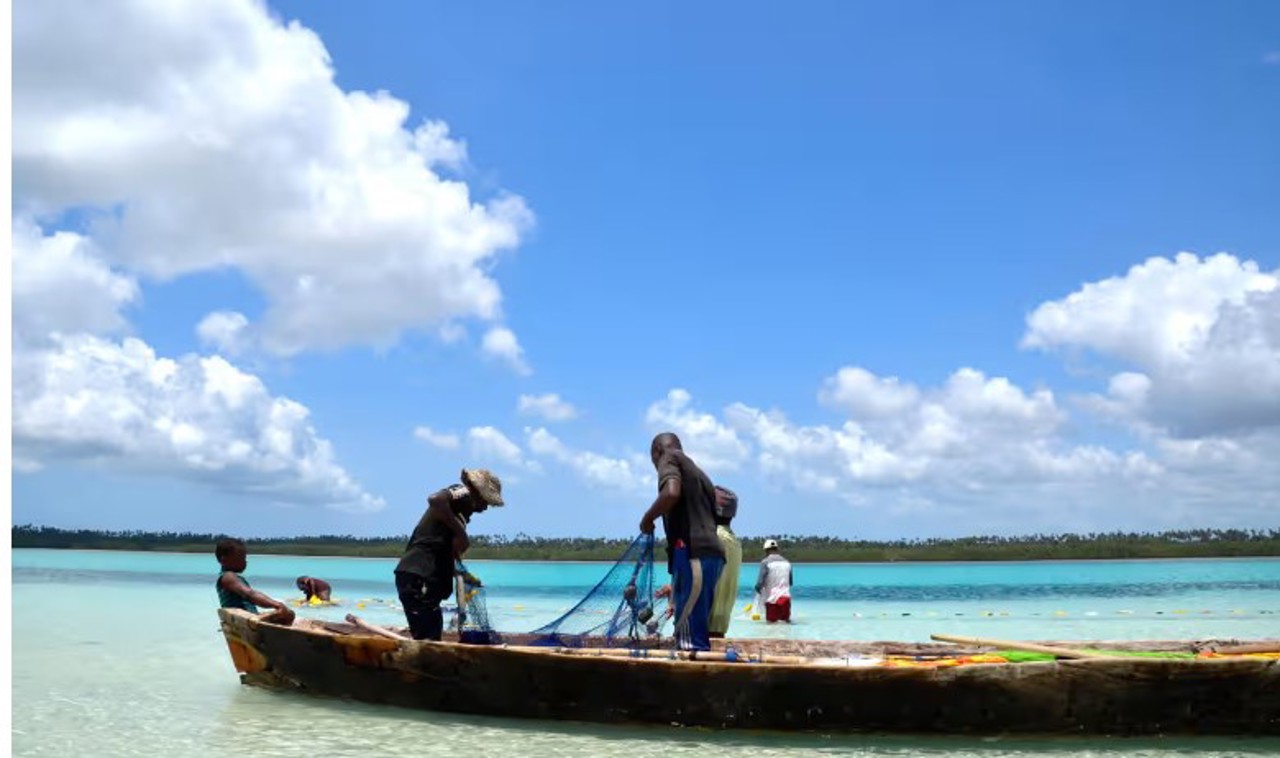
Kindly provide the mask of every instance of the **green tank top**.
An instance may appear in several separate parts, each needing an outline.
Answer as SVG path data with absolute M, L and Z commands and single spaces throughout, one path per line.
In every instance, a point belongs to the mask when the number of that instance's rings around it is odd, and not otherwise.
M 226 608 L 239 608 L 254 613 L 258 613 L 257 606 L 240 595 L 225 589 L 221 584 L 221 575 L 215 579 L 215 584 L 221 607 Z M 250 586 L 248 581 L 240 574 L 235 574 L 246 586 Z

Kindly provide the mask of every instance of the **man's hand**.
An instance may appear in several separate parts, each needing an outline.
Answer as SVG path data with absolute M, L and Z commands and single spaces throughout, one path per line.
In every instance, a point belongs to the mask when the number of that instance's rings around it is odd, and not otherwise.
M 273 623 L 278 623 L 287 626 L 291 626 L 297 616 L 288 606 L 278 603 L 273 606 L 274 610 L 262 616 L 263 620 Z
M 655 530 L 655 521 L 658 516 L 666 516 L 681 499 L 681 486 L 679 477 L 671 476 L 661 485 L 659 495 L 652 505 L 645 513 L 640 523 L 640 530 L 642 534 L 651 535 Z

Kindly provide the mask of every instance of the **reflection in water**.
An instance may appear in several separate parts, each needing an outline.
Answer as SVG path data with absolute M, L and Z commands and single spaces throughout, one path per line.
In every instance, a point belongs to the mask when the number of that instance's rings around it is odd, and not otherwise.
M 1191 753 L 1214 756 L 1280 753 L 1280 739 L 1238 739 L 929 738 L 925 736 L 788 734 L 649 726 L 606 726 L 583 723 L 527 721 L 414 711 L 244 688 L 219 715 L 220 724 L 215 743 L 219 750 L 243 750 L 247 735 L 280 735 L 279 743 L 258 744 L 264 755 L 351 755 L 373 753 L 380 755 L 492 755 L 566 758 L 570 757 L 635 758 L 639 755 L 750 755 L 754 757 L 829 755 L 972 755 L 979 758 L 1027 757 L 1033 755 L 1113 755 L 1118 758 L 1169 757 Z
M 1047 755 L 1163 758 L 1193 753 L 1199 756 L 1280 755 L 1280 740 L 1187 738 L 1137 739 L 904 737 L 888 735 L 785 734 L 668 727 L 622 726 L 517 720 L 422 712 L 244 688 L 220 715 L 218 748 L 230 750 L 243 745 L 245 734 L 281 734 L 281 743 L 268 743 L 272 756 L 353 755 L 370 751 L 386 756 L 465 755 L 630 758 L 648 755 L 752 756 L 967 756 L 997 758 Z

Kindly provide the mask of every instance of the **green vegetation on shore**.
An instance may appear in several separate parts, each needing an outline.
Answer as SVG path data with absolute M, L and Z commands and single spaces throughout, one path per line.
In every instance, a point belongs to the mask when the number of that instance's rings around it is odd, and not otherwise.
M 811 536 L 779 536 L 785 555 L 795 562 L 977 561 L 1280 556 L 1280 530 L 1205 529 L 1165 532 L 1156 534 L 1122 533 L 1004 537 L 995 536 L 887 541 L 846 540 Z M 68 530 L 30 525 L 12 527 L 12 547 L 187 552 L 211 552 L 213 543 L 225 535 L 164 532 Z M 529 537 L 523 534 L 513 537 L 474 535 L 468 559 L 615 561 L 631 539 Z M 244 538 L 253 554 L 277 554 L 376 557 L 398 557 L 403 552 L 406 536 L 365 538 L 326 535 L 285 538 Z M 744 562 L 760 561 L 762 537 L 742 537 Z

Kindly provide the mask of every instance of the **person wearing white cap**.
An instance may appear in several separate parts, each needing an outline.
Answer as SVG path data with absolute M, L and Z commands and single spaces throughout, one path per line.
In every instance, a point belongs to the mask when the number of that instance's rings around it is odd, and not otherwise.
M 791 604 L 791 588 L 793 580 L 792 564 L 780 554 L 777 539 L 765 539 L 763 546 L 767 556 L 762 560 L 755 588 L 758 598 L 764 601 L 766 612 L 766 620 L 771 623 L 781 621 L 790 622 Z
M 440 604 L 454 592 L 455 563 L 469 547 L 467 525 L 472 515 L 484 512 L 490 506 L 504 506 L 499 477 L 484 469 L 464 469 L 461 473 L 461 483 L 440 490 L 427 497 L 428 506 L 410 537 L 405 553 L 395 569 L 395 580 L 398 593 L 413 639 L 441 640 L 443 631 L 443 615 Z

